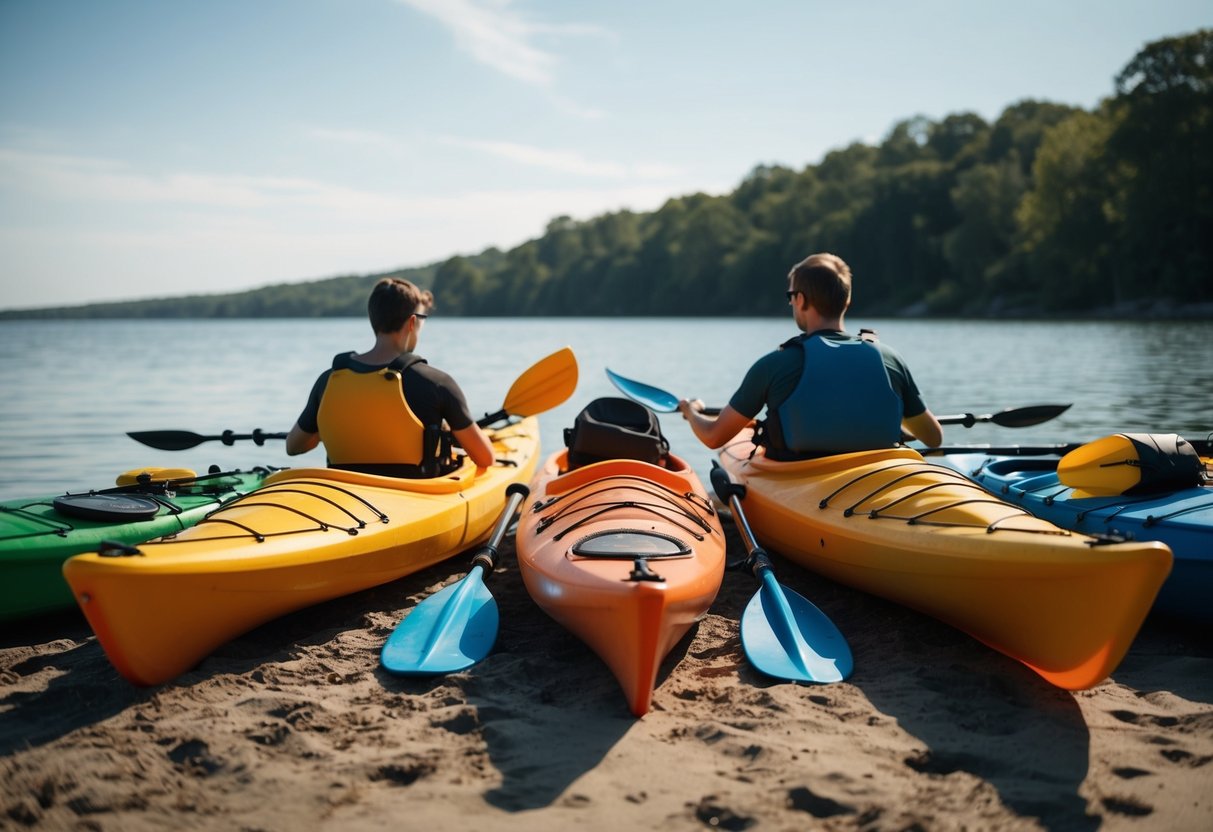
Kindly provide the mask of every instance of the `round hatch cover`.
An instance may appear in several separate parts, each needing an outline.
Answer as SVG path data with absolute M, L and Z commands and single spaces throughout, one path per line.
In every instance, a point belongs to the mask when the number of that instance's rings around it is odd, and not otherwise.
M 128 495 L 92 494 L 77 494 L 58 497 L 53 502 L 54 508 L 62 514 L 75 518 L 106 522 L 128 522 L 149 519 L 156 516 L 161 506 L 154 501 L 146 498 Z
M 655 559 L 690 556 L 692 552 L 683 541 L 668 535 L 642 530 L 612 530 L 593 534 L 579 540 L 571 549 L 572 553 L 583 557 L 604 558 L 633 559 L 639 557 Z

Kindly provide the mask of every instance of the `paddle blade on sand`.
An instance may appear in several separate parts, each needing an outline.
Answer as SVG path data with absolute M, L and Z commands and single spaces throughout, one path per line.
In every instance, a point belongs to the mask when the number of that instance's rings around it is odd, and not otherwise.
M 415 607 L 393 632 L 381 650 L 381 663 L 388 672 L 400 675 L 425 675 L 442 674 L 466 669 L 486 657 L 494 645 L 498 629 L 499 616 L 497 603 L 483 581 L 484 568 L 477 563 L 464 578 L 425 599 Z
M 740 625 L 743 648 L 750 662 L 763 673 L 777 678 L 816 683 L 831 683 L 845 680 L 853 671 L 853 658 L 845 638 L 829 618 L 804 597 L 779 584 L 770 569 L 763 569 L 762 586 L 746 607 Z

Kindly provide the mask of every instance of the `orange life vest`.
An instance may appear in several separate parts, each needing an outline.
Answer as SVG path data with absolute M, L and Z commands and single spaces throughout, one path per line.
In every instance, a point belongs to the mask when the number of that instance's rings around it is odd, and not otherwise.
M 437 476 L 453 468 L 449 456 L 450 440 L 439 426 L 426 426 L 413 412 L 404 396 L 401 381 L 403 371 L 424 359 L 411 354 L 399 356 L 384 368 L 371 372 L 358 372 L 351 368 L 352 353 L 343 353 L 334 358 L 331 372 L 321 399 L 317 420 L 320 435 L 331 466 L 399 476 Z

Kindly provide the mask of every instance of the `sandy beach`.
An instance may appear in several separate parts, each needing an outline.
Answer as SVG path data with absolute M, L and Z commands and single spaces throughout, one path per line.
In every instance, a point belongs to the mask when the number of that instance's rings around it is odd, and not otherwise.
M 611 674 L 581 643 L 545 617 L 524 592 L 509 546 L 490 586 L 501 607 L 501 630 L 495 652 L 476 668 L 443 678 L 405 681 L 379 670 L 378 651 L 391 630 L 417 601 L 463 573 L 462 557 L 388 585 L 286 616 L 233 641 L 175 682 L 150 689 L 134 688 L 114 672 L 81 616 L 67 614 L 9 629 L 0 639 L 0 829 L 430 830 L 699 829 L 1027 830 L 1213 830 L 1213 638 L 1150 619 L 1113 678 L 1092 690 L 1072 694 L 1053 688 L 1022 666 L 932 619 L 827 581 L 776 559 L 778 577 L 829 614 L 851 642 L 857 670 L 848 682 L 825 687 L 775 683 L 746 665 L 735 622 L 757 586 L 749 575 L 730 573 L 712 610 L 677 646 L 664 665 L 650 714 L 633 719 Z

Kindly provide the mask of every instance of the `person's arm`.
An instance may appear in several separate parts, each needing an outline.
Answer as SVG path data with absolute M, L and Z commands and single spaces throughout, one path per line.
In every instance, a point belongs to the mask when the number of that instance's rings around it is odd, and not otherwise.
M 496 462 L 491 441 L 481 428 L 473 421 L 468 427 L 451 431 L 454 438 L 465 451 L 470 459 L 480 468 L 489 468 Z
M 916 416 L 903 419 L 902 426 L 903 430 L 929 447 L 938 447 L 942 444 L 943 438 L 942 427 L 933 413 L 928 409 Z
M 680 400 L 678 408 L 690 425 L 693 432 L 700 441 L 709 448 L 715 449 L 724 445 L 751 422 L 751 418 L 740 413 L 727 404 L 716 418 L 706 416 L 701 412 L 704 406 L 702 400 L 694 400 Z
M 297 422 L 288 433 L 286 440 L 286 453 L 292 456 L 302 454 L 312 450 L 319 445 L 320 438 L 318 433 L 311 433 L 303 430 Z

